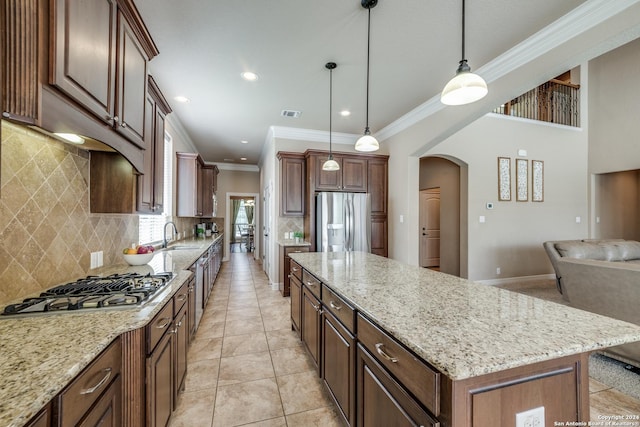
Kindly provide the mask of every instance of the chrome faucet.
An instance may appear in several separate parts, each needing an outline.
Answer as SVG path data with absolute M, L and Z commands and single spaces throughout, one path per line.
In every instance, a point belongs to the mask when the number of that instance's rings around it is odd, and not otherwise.
M 167 225 L 172 225 L 174 234 L 172 240 L 175 238 L 178 233 L 177 227 L 173 221 L 169 221 L 164 225 L 163 232 L 163 248 L 167 248 L 167 244 L 168 244 L 166 232 Z

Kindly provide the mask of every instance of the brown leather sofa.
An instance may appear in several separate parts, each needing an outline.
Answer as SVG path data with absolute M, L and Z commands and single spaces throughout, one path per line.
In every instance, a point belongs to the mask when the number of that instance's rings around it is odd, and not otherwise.
M 573 240 L 545 242 L 543 245 L 556 272 L 558 290 L 562 293 L 563 299 L 574 307 L 621 320 L 640 325 L 640 242 L 623 240 Z M 640 367 L 640 341 L 607 349 L 605 353 L 620 360 Z

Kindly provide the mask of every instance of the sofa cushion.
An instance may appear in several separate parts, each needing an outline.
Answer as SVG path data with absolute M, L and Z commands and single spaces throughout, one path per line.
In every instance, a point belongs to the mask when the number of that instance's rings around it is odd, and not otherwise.
M 595 243 L 577 242 L 559 242 L 555 244 L 555 246 L 558 252 L 562 257 L 582 259 L 607 260 L 606 249 Z
M 640 242 L 634 241 L 626 241 L 622 242 L 613 243 L 617 246 L 621 259 L 625 261 L 636 260 L 640 259 Z
M 619 248 L 616 244 L 612 243 L 599 243 L 598 245 L 602 250 L 606 261 L 624 261 L 624 257 L 623 257 Z

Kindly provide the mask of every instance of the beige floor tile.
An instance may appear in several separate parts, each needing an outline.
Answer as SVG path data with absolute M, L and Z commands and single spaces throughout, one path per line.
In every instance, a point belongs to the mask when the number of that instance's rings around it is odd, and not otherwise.
M 344 424 L 336 410 L 332 407 L 325 407 L 319 409 L 288 415 L 286 417 L 288 427 L 344 427 Z
M 589 394 L 612 388 L 592 378 L 590 378 L 589 383 Z
M 218 322 L 214 323 L 201 320 L 195 335 L 196 340 L 208 339 L 217 338 L 224 336 L 226 324 L 225 322 Z
M 255 300 L 239 301 L 234 301 L 229 303 L 227 307 L 229 311 L 230 310 L 255 309 L 259 309 L 259 305 L 257 299 Z
M 186 392 L 181 395 L 177 409 L 173 415 L 170 423 L 170 427 L 210 427 L 213 415 L 215 399 L 216 389 L 214 389 L 191 392 Z
M 231 427 L 280 417 L 284 415 L 275 379 L 271 378 L 219 387 L 217 393 L 214 411 L 213 427 Z
M 207 389 L 215 389 L 218 380 L 220 359 L 206 359 L 202 360 L 198 360 L 188 363 L 187 374 L 185 381 L 185 393 Z
M 284 348 L 271 351 L 271 355 L 276 376 L 280 376 L 310 371 L 315 371 L 315 366 L 303 345 L 299 347 Z
M 305 372 L 277 377 L 277 381 L 284 410 L 285 415 L 307 411 L 324 407 L 330 406 L 331 402 L 323 386 L 322 381 L 318 376 L 316 371 Z
M 284 329 L 291 326 L 291 319 L 289 313 L 280 313 L 278 314 L 263 314 L 264 330 L 269 331 L 275 330 Z
M 218 385 L 221 386 L 245 382 L 274 377 L 275 375 L 269 351 L 260 353 L 253 353 L 230 357 L 224 357 L 221 359 L 218 379 Z
M 261 332 L 257 333 L 233 336 L 226 336 L 223 343 L 221 355 L 225 357 L 235 356 L 244 354 L 264 352 L 269 350 L 265 333 Z
M 252 308 L 242 309 L 231 309 L 227 310 L 226 319 L 227 321 L 232 320 L 238 320 L 250 318 L 256 318 L 261 316 L 261 310 L 257 307 Z
M 226 336 L 241 335 L 258 332 L 264 332 L 264 326 L 261 317 L 252 317 L 248 318 L 236 320 L 228 320 L 226 323 L 224 335 Z
M 271 351 L 286 348 L 295 347 L 299 347 L 304 346 L 297 333 L 298 332 L 292 331 L 290 327 L 286 327 L 288 328 L 275 330 L 266 331 L 266 335 L 269 348 Z
M 254 423 L 245 424 L 241 427 L 287 427 L 286 420 L 284 417 L 279 417 L 271 419 L 262 421 L 261 421 Z
M 190 364 L 194 361 L 208 359 L 219 359 L 221 356 L 223 340 L 221 336 L 216 338 L 200 338 L 193 341 L 188 352 L 188 364 Z
M 622 416 L 629 415 L 640 416 L 640 400 L 624 394 L 615 389 L 610 389 L 590 394 L 591 420 L 595 421 L 602 420 L 601 416 L 612 415 L 618 415 Z

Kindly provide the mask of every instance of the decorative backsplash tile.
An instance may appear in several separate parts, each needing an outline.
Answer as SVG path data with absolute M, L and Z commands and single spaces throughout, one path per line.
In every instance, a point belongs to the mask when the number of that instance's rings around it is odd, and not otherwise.
M 303 232 L 304 228 L 304 217 L 278 217 L 278 222 L 277 229 L 278 233 L 277 238 L 279 240 L 284 238 L 284 232 Z
M 120 252 L 138 239 L 138 214 L 90 214 L 89 209 L 89 153 L 71 145 L 62 143 L 36 131 L 1 120 L 2 130 L 0 193 L 0 304 L 46 289 L 58 284 L 90 274 L 90 252 L 103 251 L 104 265 L 124 263 Z M 196 221 L 192 218 L 174 218 L 179 230 L 191 230 Z

